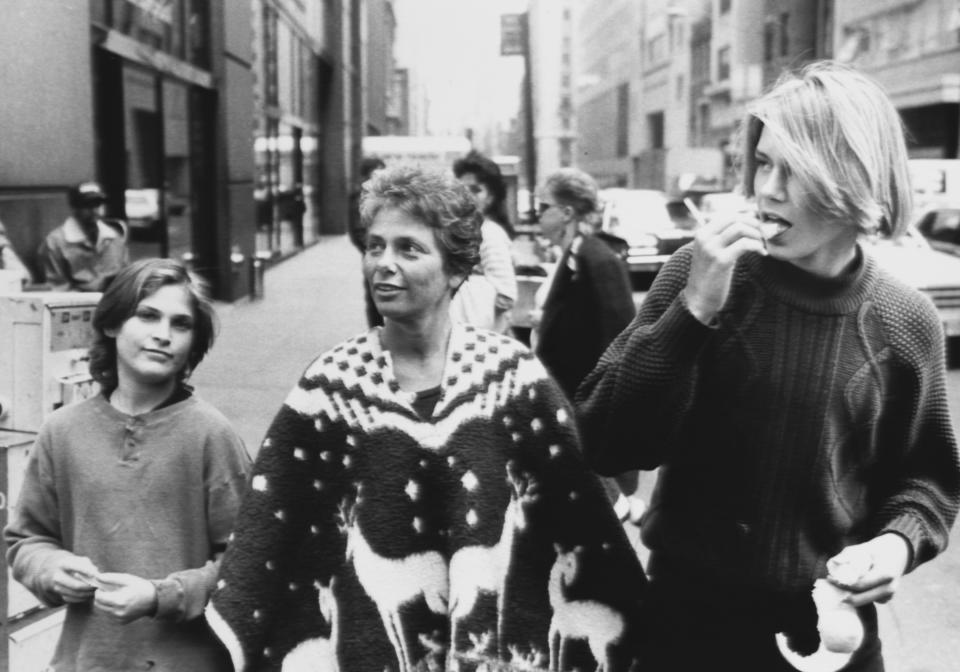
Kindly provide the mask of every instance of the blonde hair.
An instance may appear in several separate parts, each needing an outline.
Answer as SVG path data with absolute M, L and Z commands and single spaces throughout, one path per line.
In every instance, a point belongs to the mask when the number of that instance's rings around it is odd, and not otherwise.
M 764 96 L 750 104 L 741 130 L 743 134 L 743 187 L 747 196 L 754 196 L 755 150 L 763 129 L 775 137 L 791 176 L 800 186 L 805 205 L 821 216 L 833 220 L 849 220 L 863 232 L 880 232 L 893 238 L 905 232 L 912 205 L 906 146 L 902 122 L 891 101 L 876 82 L 850 67 L 829 61 L 820 61 L 806 66 L 798 73 L 785 73 Z

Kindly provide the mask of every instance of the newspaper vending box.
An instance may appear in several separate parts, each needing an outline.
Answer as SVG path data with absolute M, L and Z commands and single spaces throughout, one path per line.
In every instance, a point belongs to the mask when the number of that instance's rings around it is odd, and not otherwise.
M 94 394 L 97 389 L 89 374 L 87 352 L 93 340 L 92 315 L 101 295 L 97 293 L 49 293 L 15 292 L 0 294 L 0 523 L 5 526 L 15 511 L 27 462 L 38 430 L 44 418 L 59 407 Z M 64 616 L 64 608 L 48 609 L 14 579 L 4 561 L 4 570 L 0 575 L 0 615 L 3 631 L 0 641 L 0 672 L 40 672 L 46 668 L 53 653 Z

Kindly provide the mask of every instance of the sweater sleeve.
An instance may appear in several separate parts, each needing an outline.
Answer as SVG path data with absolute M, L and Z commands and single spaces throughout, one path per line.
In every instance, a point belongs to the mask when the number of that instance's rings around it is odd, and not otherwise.
M 291 406 L 292 397 L 311 398 L 325 393 L 318 389 L 304 389 L 302 381 L 275 416 L 255 460 L 248 490 L 241 505 L 232 539 L 222 559 L 216 588 L 206 612 L 208 622 L 229 651 L 237 671 L 257 668 L 272 630 L 299 597 L 288 588 L 291 581 L 301 590 L 314 590 L 313 583 L 319 581 L 326 583 L 343 562 L 345 545 L 336 525 L 336 506 L 348 481 L 344 473 L 345 429 L 297 410 Z M 309 567 L 314 577 L 297 577 L 298 568 Z M 299 627 L 312 627 L 312 623 L 300 623 Z
M 662 462 L 676 430 L 681 427 L 691 407 L 696 388 L 697 364 L 700 352 L 714 330 L 697 321 L 687 309 L 680 295 L 689 272 L 690 254 L 689 249 L 682 249 L 671 257 L 659 273 L 634 320 L 609 346 L 594 369 L 579 387 L 576 398 L 579 425 L 587 461 L 601 474 L 612 475 L 634 468 L 653 469 Z
M 45 428 L 41 428 L 26 469 L 18 503 L 4 532 L 7 549 L 6 559 L 15 579 L 22 584 L 47 606 L 63 604 L 59 595 L 51 589 L 52 576 L 63 559 L 73 554 L 63 546 L 53 461 L 50 452 L 50 437 Z
M 221 424 L 219 431 L 212 431 L 204 447 L 205 461 L 206 516 L 212 556 L 203 566 L 175 572 L 160 580 L 154 581 L 158 598 L 157 618 L 179 621 L 191 620 L 201 615 L 214 589 L 219 566 L 219 559 L 226 547 L 245 489 L 250 470 L 250 459 L 239 436 L 228 426 Z M 211 422 L 211 427 L 217 426 Z
M 910 543 L 911 553 L 908 572 L 945 550 L 960 504 L 960 459 L 949 410 L 945 371 L 945 347 L 942 330 L 934 307 L 925 299 L 914 306 L 921 314 L 903 316 L 904 324 L 912 325 L 911 334 L 904 334 L 902 324 L 895 333 L 903 337 L 900 350 L 908 361 L 909 380 L 896 381 L 897 394 L 891 394 L 878 435 L 897 445 L 883 445 L 883 454 L 897 456 L 884 471 L 890 483 L 873 522 L 876 533 L 896 532 Z

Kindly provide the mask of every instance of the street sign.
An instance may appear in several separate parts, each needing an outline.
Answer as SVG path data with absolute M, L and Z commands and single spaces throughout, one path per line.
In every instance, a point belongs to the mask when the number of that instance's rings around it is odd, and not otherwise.
M 501 55 L 505 56 L 518 55 L 524 55 L 525 35 L 525 14 L 503 14 L 501 17 Z

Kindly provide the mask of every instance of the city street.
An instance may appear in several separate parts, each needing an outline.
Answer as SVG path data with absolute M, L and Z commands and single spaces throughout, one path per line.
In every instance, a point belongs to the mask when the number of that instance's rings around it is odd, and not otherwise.
M 217 305 L 222 326 L 219 341 L 192 379 L 200 395 L 224 412 L 236 427 L 253 454 L 268 425 L 285 396 L 312 357 L 365 327 L 360 272 L 360 257 L 345 236 L 324 237 L 316 245 L 266 271 L 264 300 Z M 955 526 L 948 552 L 904 579 L 895 600 L 880 609 L 888 672 L 954 672 L 960 655 L 960 535 Z M 948 373 L 954 426 L 960 432 L 960 368 Z M 648 495 L 655 479 L 654 474 L 645 474 L 641 486 Z M 638 551 L 643 559 L 646 552 L 637 541 Z M 636 531 L 629 531 L 636 541 Z

